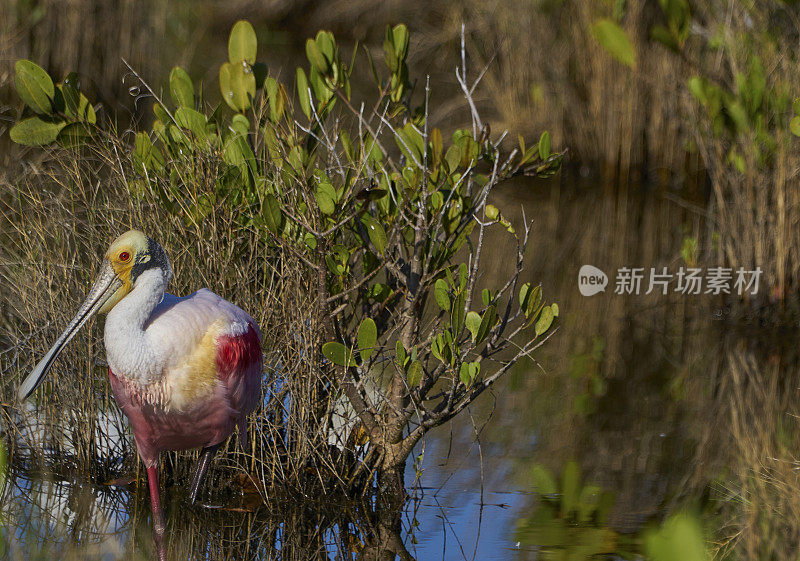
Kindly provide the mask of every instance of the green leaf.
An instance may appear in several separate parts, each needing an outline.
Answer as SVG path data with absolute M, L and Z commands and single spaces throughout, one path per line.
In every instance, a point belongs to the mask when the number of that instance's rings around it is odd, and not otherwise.
M 551 150 L 549 131 L 544 131 L 541 136 L 539 141 L 538 148 L 540 159 L 545 160 L 550 156 L 550 148 Z
M 465 386 L 469 386 L 472 380 L 470 374 L 469 363 L 463 362 L 460 367 L 459 372 L 459 377 L 461 381 Z
M 555 316 L 551 307 L 549 306 L 545 306 L 536 322 L 535 327 L 535 331 L 536 337 L 544 333 L 549 329 L 553 322 Z
M 335 364 L 346 367 L 350 365 L 352 360 L 352 354 L 349 349 L 339 342 L 328 342 L 323 345 L 322 350 L 324 356 L 329 360 Z
M 137 167 L 137 171 L 141 173 L 145 170 L 143 168 L 158 170 L 162 169 L 165 162 L 160 150 L 152 144 L 151 140 L 147 133 L 143 132 L 138 132 L 135 138 L 133 154 L 135 162 L 139 164 L 142 169 Z
M 156 118 L 164 124 L 171 122 L 171 118 L 164 107 L 159 103 L 154 103 L 153 107 L 153 111 Z
M 530 283 L 524 283 L 521 288 L 519 294 L 520 306 L 526 316 L 529 317 L 537 310 L 541 302 L 541 289 L 539 286 L 531 288 Z
M 438 163 L 441 159 L 443 152 L 443 138 L 440 129 L 434 128 L 430 134 L 430 141 L 432 154 L 434 162 Z
M 251 107 L 252 100 L 255 96 L 255 77 L 248 64 L 244 62 L 235 64 L 225 63 L 220 67 L 219 76 L 221 94 L 226 103 L 234 110 L 239 112 L 243 112 Z
M 450 311 L 451 305 L 449 294 L 449 288 L 447 282 L 443 279 L 438 279 L 435 283 L 434 290 L 435 299 L 438 305 L 446 312 Z
M 420 383 L 422 379 L 422 375 L 423 371 L 422 364 L 418 360 L 414 360 L 409 366 L 407 374 L 408 382 L 410 387 L 413 388 L 417 387 Z
M 375 218 L 368 214 L 361 216 L 361 220 L 365 227 L 370 240 L 381 256 L 384 254 L 388 241 L 387 236 L 383 227 Z
M 706 87 L 705 81 L 701 78 L 697 76 L 694 76 L 689 79 L 687 83 L 689 91 L 697 101 L 704 105 L 706 104 L 708 100 L 706 94 Z
M 79 91 L 79 79 L 75 73 L 69 73 L 62 83 L 56 86 L 55 95 L 53 102 L 54 109 L 64 113 L 71 118 L 85 123 L 96 124 L 96 115 L 94 109 L 86 97 Z
M 329 31 L 319 30 L 315 38 L 315 41 L 317 46 L 327 61 L 331 62 L 334 61 L 336 48 L 333 34 Z
M 250 128 L 250 123 L 248 119 L 244 115 L 240 114 L 235 114 L 231 120 L 230 128 L 235 132 L 244 137 L 248 135 Z
M 234 134 L 229 137 L 224 146 L 223 151 L 223 158 L 226 163 L 242 168 L 242 173 L 246 174 L 249 168 L 254 177 L 257 172 L 257 166 L 254 155 L 244 135 L 238 134 Z
M 670 30 L 661 25 L 655 25 L 651 31 L 651 38 L 676 53 L 680 51 L 680 46 Z
M 362 321 L 357 334 L 358 345 L 362 361 L 365 362 L 370 358 L 373 353 L 375 344 L 377 340 L 377 328 L 375 322 L 371 318 L 367 318 Z
M 425 150 L 423 137 L 416 129 L 410 121 L 404 127 L 397 129 L 397 136 L 395 140 L 402 153 L 405 155 L 409 162 L 421 166 L 423 162 L 423 155 Z
M 541 495 L 556 495 L 558 492 L 558 487 L 555 479 L 551 472 L 544 466 L 540 464 L 534 464 L 531 469 L 530 473 L 534 488 L 537 493 Z
M 328 183 L 319 183 L 316 193 L 317 203 L 322 214 L 330 216 L 335 212 L 335 193 L 332 186 Z
M 636 54 L 634 48 L 625 31 L 616 24 L 613 20 L 604 18 L 594 22 L 591 27 L 592 33 L 596 39 L 605 50 L 615 58 L 624 64 L 632 68 L 636 67 Z
M 402 62 L 406 57 L 408 49 L 409 39 L 409 33 L 405 24 L 399 23 L 392 29 L 393 43 L 395 53 L 399 62 Z
M 282 222 L 282 214 L 278 200 L 272 193 L 268 193 L 264 198 L 263 209 L 263 217 L 268 229 L 274 234 L 278 234 L 281 230 Z
M 176 66 L 171 71 L 169 80 L 170 86 L 170 93 L 175 103 L 179 106 L 194 108 L 194 87 L 191 79 L 183 68 Z
M 461 291 L 453 301 L 451 312 L 451 323 L 454 335 L 459 336 L 464 326 L 465 313 L 464 309 L 465 305 L 465 291 Z
M 55 87 L 53 81 L 45 70 L 31 61 L 22 59 L 15 62 L 15 85 L 18 93 L 23 102 L 35 112 L 41 114 L 48 114 L 52 112 L 55 93 Z
M 488 335 L 496 323 L 497 319 L 496 311 L 494 306 L 490 306 L 484 313 L 482 317 L 475 341 L 478 343 L 482 342 Z
M 231 31 L 228 47 L 229 61 L 234 64 L 244 61 L 249 65 L 255 64 L 257 46 L 257 40 L 255 32 L 251 24 L 247 21 L 243 20 L 239 20 L 234 25 Z
M 207 122 L 205 115 L 197 111 L 186 106 L 181 106 L 175 111 L 174 115 L 176 123 L 179 127 L 190 130 L 195 139 L 204 141 L 208 139 Z
M 483 289 L 481 294 L 483 305 L 488 306 L 491 302 L 493 298 L 491 290 L 487 288 L 486 288 L 484 289 Z
M 468 275 L 468 269 L 466 263 L 461 263 L 459 266 L 459 284 L 462 291 L 466 287 Z
M 384 53 L 387 65 L 393 74 L 399 70 L 399 63 L 394 43 L 394 35 L 390 26 L 387 25 L 385 39 L 383 45 Z
M 59 133 L 66 125 L 65 121 L 44 120 L 38 117 L 32 117 L 16 123 L 10 131 L 10 136 L 13 141 L 19 144 L 26 145 L 45 145 L 54 142 L 57 138 Z
M 451 145 L 447 150 L 445 154 L 445 161 L 448 167 L 448 171 L 452 173 L 457 170 L 459 166 L 462 159 L 462 153 L 461 148 L 455 145 Z
M 449 364 L 451 356 L 449 352 L 449 347 L 442 334 L 440 332 L 433 340 L 431 346 L 431 351 L 433 355 L 445 364 Z
M 559 308 L 557 304 L 556 303 L 552 303 L 550 306 L 552 310 L 554 317 L 558 317 L 559 313 Z
M 278 82 L 274 79 L 270 77 L 264 81 L 265 87 L 270 108 L 270 118 L 272 122 L 277 122 L 284 114 L 286 102 L 286 94 L 283 85 Z
M 330 69 L 330 64 L 314 39 L 309 38 L 306 42 L 306 54 L 309 61 L 314 68 L 322 75 L 327 75 Z
M 302 112 L 309 120 L 311 117 L 311 113 L 310 94 L 307 77 L 303 69 L 298 66 L 296 76 L 296 85 L 298 92 L 298 96 Z
M 796 136 L 800 136 L 800 116 L 795 115 L 790 121 L 789 127 L 792 134 Z
M 398 365 L 402 368 L 404 368 L 405 363 L 407 356 L 406 351 L 401 341 L 397 340 L 395 347 L 395 352 Z
M 475 342 L 478 336 L 479 331 L 481 326 L 481 318 L 479 314 L 473 311 L 469 311 L 466 315 L 465 322 L 466 327 L 470 332 L 472 336 L 472 341 Z

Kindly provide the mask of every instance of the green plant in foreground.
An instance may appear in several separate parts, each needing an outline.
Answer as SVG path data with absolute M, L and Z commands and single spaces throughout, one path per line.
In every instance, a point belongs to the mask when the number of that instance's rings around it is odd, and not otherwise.
M 465 67 L 456 72 L 472 116 L 472 126 L 446 135 L 428 122 L 429 91 L 412 89 L 407 62 L 410 35 L 403 24 L 388 28 L 383 46 L 385 68 L 381 72 L 367 50 L 366 57 L 377 98 L 364 103 L 352 101 L 350 84 L 358 49 L 346 63 L 331 32 L 322 31 L 305 43 L 309 69 L 297 68 L 294 90 L 268 74 L 257 61 L 257 40 L 251 24 L 240 20 L 231 31 L 227 60 L 219 69 L 220 103 L 211 106 L 185 71 L 177 66 L 170 75 L 171 104 L 153 94 L 155 119 L 149 131 L 136 132 L 132 145 L 98 125 L 92 108 L 73 81 L 55 86 L 45 71 L 27 60 L 17 62 L 17 88 L 33 115 L 14 126 L 11 138 L 22 144 L 41 145 L 56 142 L 81 150 L 130 151 L 129 159 L 107 158 L 121 168 L 131 196 L 157 201 L 164 210 L 195 224 L 214 220 L 219 212 L 232 210 L 236 227 L 257 232 L 261 238 L 302 263 L 309 305 L 314 305 L 323 342 L 316 357 L 305 357 L 332 375 L 333 384 L 320 377 L 316 410 L 324 415 L 330 397 L 346 396 L 360 428 L 343 437 L 348 441 L 365 434 L 372 448 L 366 460 L 353 463 L 353 475 L 377 468 L 379 472 L 400 471 L 413 446 L 428 430 L 453 418 L 519 360 L 541 345 L 559 315 L 558 305 L 545 303 L 541 288 L 523 280 L 523 257 L 529 236 L 528 222 L 519 231 L 487 200 L 494 186 L 515 175 L 546 177 L 558 171 L 563 155 L 551 151 L 549 134 L 543 133 L 538 142 L 506 151 L 502 146 L 503 134 L 493 141 L 471 98 L 477 83 L 467 84 Z M 501 286 L 477 289 L 478 273 L 488 229 L 498 229 L 516 249 L 515 270 Z M 59 94 L 74 101 L 60 105 Z

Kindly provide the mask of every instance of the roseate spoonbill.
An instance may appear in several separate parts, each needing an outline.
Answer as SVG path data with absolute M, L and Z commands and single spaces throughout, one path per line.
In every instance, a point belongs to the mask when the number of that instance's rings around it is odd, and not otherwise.
M 261 335 L 253 317 L 205 288 L 183 298 L 164 293 L 173 272 L 163 247 L 139 231 L 131 230 L 118 237 L 110 246 L 103 259 L 99 274 L 85 301 L 60 337 L 19 388 L 18 396 L 22 401 L 34 392 L 63 348 L 94 313 L 107 313 L 104 337 L 111 387 L 116 402 L 130 422 L 139 454 L 146 468 L 150 492 L 154 534 L 159 558 L 165 558 L 164 542 L 165 522 L 159 494 L 158 459 L 160 451 L 203 448 L 190 486 L 190 502 L 194 502 L 210 461 L 218 448 L 238 425 L 240 438 L 246 438 L 246 418 L 255 408 L 259 400 L 262 366 Z

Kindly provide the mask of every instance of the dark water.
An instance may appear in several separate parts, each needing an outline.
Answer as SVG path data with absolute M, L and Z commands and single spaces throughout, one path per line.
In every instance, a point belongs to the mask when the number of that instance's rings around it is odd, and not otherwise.
M 559 331 L 533 358 L 515 368 L 502 382 L 449 425 L 433 431 L 415 451 L 405 478 L 412 498 L 405 505 L 400 539 L 410 557 L 418 559 L 588 559 L 596 555 L 635 558 L 642 552 L 641 529 L 659 524 L 666 515 L 685 506 L 702 511 L 715 487 L 710 483 L 725 473 L 733 482 L 741 463 L 729 437 L 730 406 L 720 388 L 729 366 L 718 358 L 737 345 L 731 310 L 738 309 L 723 297 L 676 294 L 614 295 L 614 272 L 621 267 L 666 267 L 674 271 L 686 265 L 685 240 L 702 228 L 702 220 L 673 199 L 654 193 L 642 199 L 608 193 L 586 182 L 566 188 L 558 182 L 504 186 L 493 202 L 519 223 L 522 208 L 534 220 L 526 280 L 541 280 L 547 298 L 559 303 L 562 313 Z M 0 513 L 5 528 L 4 553 L 44 550 L 43 559 L 57 554 L 72 558 L 146 559 L 151 546 L 145 487 L 94 484 L 64 475 L 11 472 L 6 482 Z M 253 513 L 226 498 L 207 496 L 209 504 L 226 508 L 184 507 L 182 492 L 175 485 L 166 490 L 173 558 L 355 558 L 367 551 L 357 541 L 373 531 L 354 522 L 348 526 L 356 538 L 344 537 L 336 518 L 351 509 L 334 501 L 324 505 L 325 514 L 289 513 L 263 508 Z M 590 263 L 609 273 L 607 291 L 587 298 L 578 292 L 578 269 Z M 487 286 L 510 266 L 501 231 L 487 241 L 492 250 L 484 268 Z M 310 519 L 308 523 L 295 523 L 298 516 Z

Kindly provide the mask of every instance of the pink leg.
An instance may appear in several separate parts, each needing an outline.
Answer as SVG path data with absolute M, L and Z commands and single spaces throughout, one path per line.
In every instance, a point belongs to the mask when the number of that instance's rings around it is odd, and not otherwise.
M 156 551 L 159 561 L 166 561 L 166 553 L 164 541 L 165 533 L 165 517 L 161 506 L 159 486 L 158 463 L 147 468 L 147 472 L 150 492 L 154 541 L 155 541 Z

